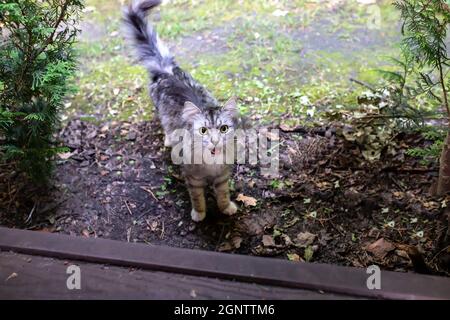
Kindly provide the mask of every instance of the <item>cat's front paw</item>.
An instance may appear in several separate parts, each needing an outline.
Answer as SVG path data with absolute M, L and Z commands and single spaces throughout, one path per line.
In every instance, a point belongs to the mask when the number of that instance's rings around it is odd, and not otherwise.
M 171 141 L 169 135 L 166 134 L 164 140 L 164 147 L 171 147 Z
M 225 208 L 222 212 L 223 214 L 228 215 L 234 215 L 237 211 L 238 208 L 237 207 L 235 203 L 231 201 L 230 202 L 227 208 Z
M 205 219 L 206 215 L 206 212 L 198 212 L 194 209 L 192 209 L 191 213 L 191 217 L 193 221 L 198 222 L 199 222 Z

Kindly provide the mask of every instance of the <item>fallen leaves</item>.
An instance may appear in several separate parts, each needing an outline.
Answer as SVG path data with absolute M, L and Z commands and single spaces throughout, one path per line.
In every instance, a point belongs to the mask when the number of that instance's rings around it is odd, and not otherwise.
M 232 238 L 222 243 L 221 244 L 217 249 L 218 251 L 222 252 L 227 251 L 231 251 L 235 249 L 239 249 L 241 246 L 243 240 L 240 236 L 236 234 L 236 235 L 230 237 Z M 225 237 L 228 238 L 228 236 Z
M 291 126 L 287 124 L 280 124 L 279 127 L 281 131 L 286 132 L 292 132 L 296 131 L 297 128 L 298 130 L 298 126 Z
M 290 252 L 286 254 L 287 258 L 292 261 L 311 261 L 315 252 L 319 249 L 319 245 L 312 245 L 317 236 L 309 232 L 303 232 L 299 233 L 296 240 L 292 241 L 289 236 L 276 229 L 272 235 L 262 235 L 262 246 L 260 245 L 255 248 L 255 252 L 262 255 L 275 255 L 280 252 L 287 249 L 304 248 L 302 256 L 297 253 Z M 278 239 L 275 243 L 275 238 Z
M 49 226 L 51 227 L 44 227 L 40 229 L 39 229 L 35 231 L 42 232 L 46 232 L 51 233 L 55 232 L 56 228 L 53 226 Z
M 314 241 L 316 239 L 316 235 L 306 231 L 307 232 L 300 232 L 297 236 L 295 240 L 296 245 L 300 247 L 307 247 L 311 245 Z
M 268 130 L 265 134 L 267 138 L 271 141 L 279 141 L 279 135 L 273 132 L 269 131 Z
M 294 253 L 288 253 L 287 256 L 288 260 L 293 261 L 301 261 L 301 259 L 299 255 Z
M 276 245 L 274 240 L 272 236 L 268 235 L 263 235 L 262 240 L 263 245 L 267 247 L 274 246 Z
M 396 249 L 396 246 L 383 238 L 378 239 L 378 240 L 367 246 L 366 246 L 365 250 L 371 253 L 376 257 L 380 259 L 382 259 L 390 252 Z
M 242 242 L 242 238 L 237 236 L 232 238 L 232 243 L 235 249 L 236 247 L 236 249 L 240 248 Z
M 241 193 L 237 196 L 236 201 L 243 202 L 246 207 L 252 206 L 256 206 L 257 202 L 258 201 L 254 198 L 249 196 L 245 196 L 245 195 Z
M 77 151 L 71 152 L 70 151 L 68 152 L 58 153 L 58 157 L 62 160 L 66 160 L 70 159 L 73 155 L 77 154 Z
M 252 214 L 247 216 L 241 220 L 242 224 L 242 228 L 244 229 L 246 234 L 251 235 L 260 235 L 264 233 L 268 229 L 274 226 L 275 222 L 275 217 L 271 212 L 265 211 L 260 214 Z
M 107 176 L 109 173 L 109 171 L 105 170 L 101 170 L 100 173 L 101 176 Z
M 305 261 L 309 262 L 310 260 L 311 262 L 314 252 L 314 251 L 313 247 L 309 246 L 307 248 L 306 246 L 304 253 L 304 257 Z
M 147 229 L 153 231 L 151 232 L 155 232 L 157 230 L 158 226 L 158 221 L 155 220 L 151 222 L 147 219 L 146 218 Z

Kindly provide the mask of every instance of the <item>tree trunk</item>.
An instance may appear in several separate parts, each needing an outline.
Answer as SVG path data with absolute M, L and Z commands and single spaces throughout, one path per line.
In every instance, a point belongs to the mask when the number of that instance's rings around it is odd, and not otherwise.
M 450 191 L 450 133 L 449 131 L 445 140 L 440 158 L 440 165 L 439 174 L 436 191 L 437 195 L 443 195 Z

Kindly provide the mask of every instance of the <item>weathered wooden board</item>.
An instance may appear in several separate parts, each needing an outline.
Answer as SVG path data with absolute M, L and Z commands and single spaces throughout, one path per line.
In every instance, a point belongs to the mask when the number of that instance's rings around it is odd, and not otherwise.
M 10 250 L 20 253 L 75 260 L 119 266 L 139 268 L 147 270 L 232 280 L 243 282 L 257 283 L 263 285 L 302 289 L 362 297 L 400 299 L 450 299 L 450 279 L 442 277 L 384 271 L 381 274 L 382 285 L 381 290 L 369 290 L 366 285 L 367 277 L 366 270 L 362 269 L 321 264 L 299 263 L 276 259 L 175 248 L 142 244 L 133 244 L 117 241 L 102 239 L 72 237 L 64 235 L 0 228 L 0 250 Z
M 0 299 L 162 299 L 230 299 L 235 300 L 258 299 L 341 299 L 349 297 L 337 295 L 321 293 L 308 290 L 285 288 L 201 277 L 155 271 L 137 270 L 123 267 L 107 266 L 97 264 L 26 255 L 9 252 L 0 252 Z M 66 283 L 70 274 L 66 273 L 68 267 L 73 264 L 80 267 L 81 289 L 68 290 Z

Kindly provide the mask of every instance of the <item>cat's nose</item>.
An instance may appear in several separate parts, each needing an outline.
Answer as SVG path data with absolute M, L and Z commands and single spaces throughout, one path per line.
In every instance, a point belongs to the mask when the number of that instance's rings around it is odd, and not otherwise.
M 219 141 L 219 138 L 214 136 L 212 138 L 211 136 L 211 141 L 213 145 L 217 145 Z

